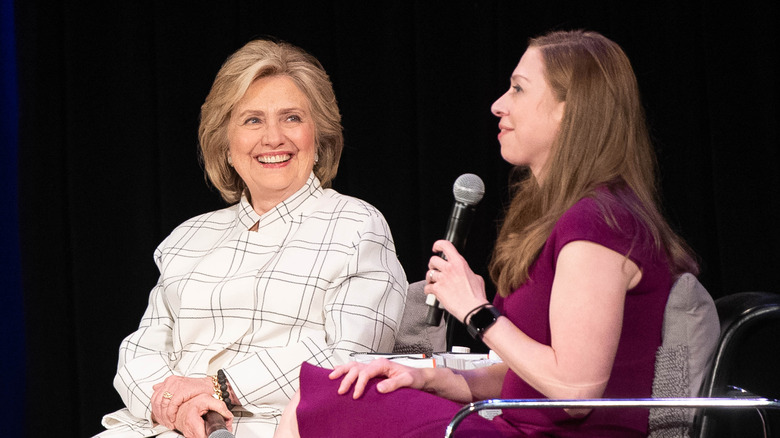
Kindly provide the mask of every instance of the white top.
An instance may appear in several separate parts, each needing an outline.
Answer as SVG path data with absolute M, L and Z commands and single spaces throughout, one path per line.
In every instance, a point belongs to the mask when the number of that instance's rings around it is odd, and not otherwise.
M 260 217 L 244 197 L 237 205 L 192 218 L 176 228 L 158 247 L 154 256 L 161 274 L 138 330 L 122 341 L 114 385 L 139 426 L 152 427 L 150 401 L 153 385 L 173 374 L 194 377 L 214 375 L 221 367 L 232 385 L 231 399 L 237 397 L 243 408 L 234 409 L 237 434 L 256 417 L 277 417 L 298 388 L 299 366 L 304 361 L 329 368 L 348 361 L 351 352 L 391 352 L 404 307 L 407 285 L 405 274 L 397 258 L 390 230 L 381 213 L 365 202 L 322 187 L 313 173 L 304 188 Z M 116 416 L 108 415 L 103 424 L 110 425 Z M 248 230 L 259 221 L 258 232 Z

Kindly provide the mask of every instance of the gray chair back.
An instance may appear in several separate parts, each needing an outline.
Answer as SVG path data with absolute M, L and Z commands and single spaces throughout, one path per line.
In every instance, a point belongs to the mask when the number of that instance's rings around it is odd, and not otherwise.
M 682 397 L 698 397 L 706 373 L 710 368 L 717 345 L 720 332 L 720 325 L 715 304 L 711 296 L 692 273 L 685 273 L 678 278 L 671 289 L 665 310 L 662 331 L 662 344 L 657 351 L 652 396 L 653 398 Z M 655 408 L 650 410 L 649 421 L 649 436 L 655 438 L 680 438 L 689 437 L 694 422 L 695 410 L 682 408 Z
M 436 327 L 427 325 L 426 320 L 428 308 L 425 302 L 425 295 L 423 291 L 426 282 L 422 280 L 409 284 L 404 312 L 397 336 L 393 352 L 397 354 L 413 354 L 422 353 L 430 355 L 434 352 L 442 352 L 446 350 L 446 328 L 443 317 L 441 323 Z

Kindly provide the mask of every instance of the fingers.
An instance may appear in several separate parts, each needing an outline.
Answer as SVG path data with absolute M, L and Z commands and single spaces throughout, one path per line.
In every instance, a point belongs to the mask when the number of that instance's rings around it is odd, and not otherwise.
M 364 365 L 356 362 L 349 362 L 349 363 L 337 366 L 329 375 L 330 380 L 334 380 L 343 377 L 338 389 L 338 394 L 343 395 L 348 391 L 357 376 L 358 368 Z
M 170 376 L 163 381 L 153 386 L 154 392 L 152 396 L 152 409 L 153 419 L 159 423 L 170 429 L 174 429 L 179 412 L 180 407 L 194 397 L 201 395 L 211 396 L 214 390 L 212 381 L 210 377 L 197 378 L 193 378 L 178 376 Z
M 173 420 L 169 419 L 167 415 L 167 408 L 171 403 L 173 394 L 167 391 L 160 390 L 163 387 L 160 383 L 154 386 L 155 390 L 153 393 L 151 400 L 152 412 L 152 417 L 154 421 L 170 429 L 174 429 Z
M 352 368 L 361 365 L 357 362 L 352 361 L 348 363 L 336 366 L 329 375 L 330 380 L 334 380 L 346 374 Z
M 455 257 L 460 255 L 458 251 L 452 243 L 446 240 L 443 239 L 435 241 L 433 245 L 432 250 L 435 255 L 430 260 L 438 259 L 441 261 L 446 262 L 447 260 L 451 260 Z
M 162 414 L 167 422 L 171 424 L 175 424 L 180 405 L 186 401 L 184 397 L 179 393 L 175 394 L 168 391 L 164 391 L 162 395 Z
M 467 262 L 459 253 L 452 243 L 446 240 L 437 240 L 432 247 L 434 252 L 441 253 L 443 257 L 435 255 L 430 258 L 428 265 L 429 270 L 426 275 L 426 283 L 423 293 L 435 296 L 441 305 L 451 314 L 461 321 L 467 312 L 486 300 L 485 294 L 484 279 L 472 271 Z
M 179 414 L 174 425 L 183 435 L 189 438 L 207 438 L 205 428 L 205 423 L 203 416 L 210 410 L 217 412 L 223 416 L 226 420 L 226 426 L 232 431 L 232 424 L 233 416 L 222 401 L 215 399 L 209 395 L 201 394 L 183 403 L 179 409 Z
M 343 376 L 337 392 L 341 395 L 347 394 L 353 387 L 353 393 L 352 397 L 356 399 L 362 396 L 371 379 L 377 377 L 391 377 L 394 365 L 401 366 L 391 362 L 386 359 L 381 358 L 373 361 L 367 364 L 354 362 L 336 367 L 330 375 L 330 379 L 335 379 Z
M 441 246 L 447 246 L 448 241 L 444 240 L 440 246 L 438 240 L 434 245 L 434 254 L 430 259 L 428 265 L 429 270 L 427 271 L 425 279 L 427 285 L 432 285 L 438 282 L 443 270 L 447 265 L 447 256 L 441 251 L 437 252 L 436 250 Z
M 436 272 L 446 272 L 453 269 L 462 270 L 468 265 L 463 258 L 451 242 L 444 240 L 437 240 L 434 244 L 432 249 L 435 253 L 429 260 L 428 266 L 429 270 L 434 272 L 433 277 L 434 275 L 433 281 L 428 277 L 429 283 L 433 283 L 437 281 L 436 276 Z
M 414 376 L 419 376 L 418 369 L 410 367 L 385 359 L 379 359 L 374 361 L 365 369 L 361 373 L 355 385 L 355 391 L 354 398 L 360 397 L 368 386 L 369 382 L 372 378 L 383 376 L 386 378 L 378 382 L 376 388 L 379 393 L 388 393 L 403 387 L 408 387 L 417 389 L 421 389 L 420 381 Z
M 226 426 L 228 431 L 233 432 L 232 424 L 233 422 L 234 417 L 232 413 L 225 407 L 225 413 L 222 412 L 224 411 L 217 411 L 221 413 L 225 419 Z
M 410 387 L 413 380 L 409 374 L 399 374 L 397 376 L 383 380 L 377 384 L 377 391 L 384 394 L 392 392 L 399 388 L 404 387 Z
M 208 410 L 213 411 L 218 413 L 222 416 L 225 421 L 225 424 L 228 430 L 232 432 L 232 425 L 234 417 L 231 411 L 227 409 L 227 407 L 223 401 L 220 401 L 212 397 L 209 401 L 209 406 Z
M 374 373 L 367 368 L 358 373 L 358 378 L 354 385 L 353 399 L 358 399 L 364 392 L 371 378 L 375 377 Z
M 356 368 L 352 368 L 348 370 L 341 382 L 338 389 L 338 394 L 342 395 L 347 393 L 353 384 L 357 379 L 359 375 L 360 371 L 356 366 Z
M 182 415 L 176 421 L 174 428 L 180 432 L 187 438 L 207 438 L 206 433 L 206 425 L 202 415 L 197 415 L 197 411 L 187 406 L 193 402 L 189 401 L 184 404 L 182 411 Z

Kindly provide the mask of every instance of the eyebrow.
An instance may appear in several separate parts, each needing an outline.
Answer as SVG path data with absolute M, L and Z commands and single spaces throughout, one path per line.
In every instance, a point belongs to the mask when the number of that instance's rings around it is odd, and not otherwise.
M 299 107 L 289 107 L 287 108 L 280 108 L 276 113 L 285 114 L 296 112 L 306 113 L 306 109 Z M 244 116 L 250 114 L 256 115 L 257 114 L 262 115 L 266 115 L 265 111 L 249 108 L 235 114 L 238 116 Z
M 516 74 L 511 76 L 511 80 L 517 82 L 521 79 L 525 80 L 526 82 L 530 82 L 530 80 L 526 77 L 522 75 L 518 74 Z

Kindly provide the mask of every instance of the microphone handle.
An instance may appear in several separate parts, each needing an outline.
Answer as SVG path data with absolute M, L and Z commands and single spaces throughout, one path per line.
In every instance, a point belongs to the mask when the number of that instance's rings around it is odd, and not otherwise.
M 476 207 L 472 205 L 456 202 L 453 206 L 448 223 L 445 239 L 451 242 L 460 253 L 465 246 L 466 240 Z M 436 327 L 440 325 L 442 319 L 443 311 L 438 301 L 431 295 L 430 301 L 427 297 L 425 302 L 429 305 L 426 320 L 426 325 Z M 440 252 L 435 254 L 446 260 L 445 255 Z
M 449 220 L 446 233 L 444 239 L 452 243 L 455 248 L 461 253 L 464 249 L 476 208 L 473 206 L 456 202 L 453 206 Z M 438 255 L 446 260 L 440 252 Z
M 426 323 L 428 326 L 437 327 L 441 322 L 443 313 L 443 309 L 439 307 L 438 300 L 434 300 L 434 304 L 428 306 L 428 310 L 426 318 Z
M 203 417 L 205 424 L 205 430 L 208 438 L 235 438 L 233 434 L 227 430 L 227 428 L 224 417 L 216 411 L 209 410 Z

